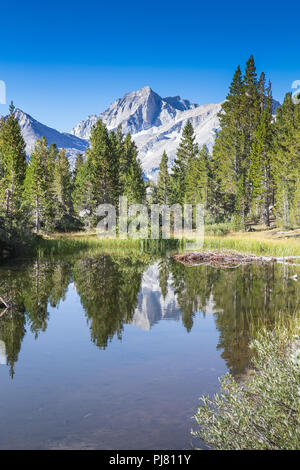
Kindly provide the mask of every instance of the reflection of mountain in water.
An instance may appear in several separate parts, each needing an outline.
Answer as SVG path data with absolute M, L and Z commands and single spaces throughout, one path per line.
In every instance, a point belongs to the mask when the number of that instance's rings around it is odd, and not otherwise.
M 133 315 L 132 324 L 137 326 L 144 330 L 150 330 L 151 327 L 163 319 L 177 321 L 181 319 L 182 313 L 178 303 L 173 280 L 171 272 L 168 276 L 167 275 L 165 296 L 163 295 L 160 280 L 160 267 L 159 263 L 155 263 L 146 270 L 143 276 L 140 290 L 138 296 L 138 305 Z M 211 314 L 216 313 L 215 303 L 211 294 L 205 305 L 201 309 L 202 313 Z
M 34 260 L 16 269 L 12 267 L 0 268 L 0 296 L 9 300 L 10 311 L 0 318 L 0 363 L 9 365 L 11 378 L 14 374 L 14 366 L 18 359 L 24 337 L 29 328 L 35 337 L 47 330 L 49 318 L 48 306 L 56 307 L 68 292 L 68 286 L 72 286 L 80 298 L 90 331 L 90 339 L 101 349 L 107 348 L 111 340 L 116 337 L 121 340 L 125 325 L 132 324 L 148 331 L 159 321 L 165 319 L 182 322 L 187 331 L 191 331 L 199 313 L 205 315 L 212 314 L 219 336 L 217 347 L 231 372 L 240 374 L 246 369 L 249 358 L 249 342 L 254 333 L 263 327 L 272 328 L 276 322 L 279 314 L 281 321 L 290 316 L 299 311 L 300 299 L 300 284 L 290 279 L 296 267 L 279 265 L 264 265 L 243 266 L 234 270 L 219 270 L 206 266 L 186 267 L 165 256 L 159 259 L 140 252 L 126 256 L 113 256 L 106 254 L 89 255 L 82 258 L 58 260 Z
M 140 290 L 138 296 L 138 305 L 133 315 L 132 324 L 136 325 L 144 330 L 150 330 L 151 326 L 152 326 L 162 319 L 170 319 L 178 321 L 180 319 L 181 313 L 177 303 L 171 277 L 167 281 L 167 292 L 164 298 L 159 282 L 159 265 L 157 262 L 146 270 L 143 276 Z

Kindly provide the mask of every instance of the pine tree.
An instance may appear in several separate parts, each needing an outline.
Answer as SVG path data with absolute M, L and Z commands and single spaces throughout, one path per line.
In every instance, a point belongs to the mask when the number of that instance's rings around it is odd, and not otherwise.
M 216 217 L 218 212 L 230 218 L 235 211 L 240 215 L 241 210 L 240 206 L 241 202 L 237 196 L 240 192 L 242 170 L 243 152 L 243 135 L 242 112 L 243 81 L 240 67 L 238 66 L 235 72 L 225 101 L 222 105 L 222 109 L 219 115 L 220 125 L 221 129 L 217 136 L 213 150 L 211 168 L 214 178 L 213 190 L 214 194 L 210 199 L 214 199 L 213 208 Z
M 221 129 L 217 137 L 213 152 L 213 167 L 217 177 L 218 185 L 216 189 L 217 194 L 224 195 L 222 209 L 227 216 L 232 215 L 235 222 L 236 228 L 246 228 L 246 218 L 250 213 L 252 201 L 252 183 L 249 177 L 254 140 L 257 127 L 266 104 L 265 89 L 265 77 L 263 73 L 258 83 L 253 56 L 251 56 L 247 62 L 243 79 L 239 66 L 235 73 L 225 102 L 222 106 L 220 117 Z
M 255 136 L 252 146 L 252 152 L 250 156 L 250 162 L 249 167 L 248 180 L 251 191 L 251 201 L 252 215 L 257 215 L 258 219 L 262 216 L 264 222 L 269 228 L 270 224 L 270 206 L 273 202 L 273 190 L 272 159 L 273 134 L 272 119 L 272 102 L 271 85 L 269 85 L 267 91 L 265 93 L 264 82 L 261 78 L 260 83 L 260 87 L 261 102 L 263 107 L 260 121 L 256 129 Z
M 123 194 L 124 190 L 124 180 L 126 172 L 128 169 L 128 162 L 125 157 L 125 149 L 124 136 L 122 132 L 121 125 L 119 125 L 116 132 L 110 132 L 109 136 L 111 145 L 111 151 L 114 156 L 115 168 L 115 201 L 117 205 L 119 196 Z M 127 141 L 129 143 L 131 139 L 129 134 Z
M 54 143 L 53 143 L 49 146 L 48 165 L 48 173 L 49 177 L 53 179 L 54 177 L 54 171 L 56 162 L 58 155 L 58 149 L 56 144 Z
M 72 200 L 75 213 L 78 216 L 86 219 L 86 224 L 91 228 L 91 220 L 93 207 L 92 204 L 93 199 L 92 196 L 92 187 L 91 182 L 89 178 L 89 169 L 86 160 L 78 169 L 74 178 L 73 185 Z
M 126 179 L 124 185 L 124 191 L 123 195 L 128 197 L 128 204 L 142 203 L 145 201 L 146 195 L 146 190 L 145 185 L 143 179 L 143 174 L 141 164 L 137 161 L 132 163 L 129 168 L 126 174 Z
M 90 140 L 91 144 L 86 153 L 86 161 L 81 165 L 74 182 L 75 187 L 73 197 L 76 212 L 85 218 L 89 227 L 97 223 L 96 210 L 99 205 L 106 203 L 115 204 L 118 185 L 118 164 L 116 151 L 112 143 L 112 139 L 109 135 L 106 125 L 99 119 L 93 127 Z
M 122 143 L 122 147 L 120 147 L 119 156 L 119 185 L 120 195 L 127 197 L 130 204 L 135 203 L 142 203 L 146 197 L 146 188 L 144 182 L 143 173 L 141 163 L 138 157 L 138 151 L 136 145 L 132 140 L 131 135 L 128 133 Z
M 172 178 L 172 203 L 184 204 L 186 171 L 187 169 L 189 160 L 193 158 L 197 154 L 198 150 L 197 144 L 195 144 L 195 139 L 193 126 L 188 120 L 183 130 L 181 141 L 178 148 L 174 162 Z
M 168 170 L 168 158 L 166 153 L 164 150 L 161 160 L 159 168 L 156 195 L 156 202 L 159 204 L 170 204 L 171 179 Z
M 21 129 L 17 119 L 14 115 L 14 106 L 11 102 L 9 117 L 0 119 L 0 185 L 1 207 L 7 218 L 12 222 L 17 220 L 21 206 L 23 187 L 27 165 L 26 160 L 25 143 L 21 133 Z
M 71 196 L 72 192 L 72 177 L 70 169 L 69 161 L 67 157 L 65 149 L 61 149 L 58 154 L 55 164 L 54 175 L 54 189 L 55 211 L 56 219 L 60 220 L 67 216 L 71 215 L 72 211 L 72 200 Z
M 81 167 L 83 166 L 84 162 L 84 158 L 82 153 L 80 152 L 79 151 L 76 157 L 75 164 L 75 165 L 73 173 L 73 182 L 75 181 L 77 176 L 79 172 Z
M 267 101 L 266 100 L 266 93 L 265 74 L 266 73 L 262 72 L 259 79 L 258 84 L 258 89 L 259 103 L 260 113 L 262 114 L 266 106 Z
M 300 226 L 300 104 L 296 104 L 294 109 L 295 121 L 295 128 L 293 134 L 293 140 L 290 149 L 292 154 L 295 167 L 294 169 L 295 173 L 295 184 L 293 190 L 293 197 L 291 205 L 291 220 L 293 224 Z
M 148 206 L 150 206 L 157 203 L 157 186 L 153 180 L 150 180 L 146 182 L 146 186 L 147 202 Z
M 51 188 L 52 177 L 49 173 L 49 151 L 45 137 L 36 141 L 35 147 L 28 166 L 25 181 L 25 185 L 24 196 L 25 202 L 29 208 L 35 232 L 39 233 L 42 227 L 46 230 L 50 230 L 53 225 L 53 195 Z
M 243 89 L 241 106 L 244 137 L 244 149 L 245 159 L 251 151 L 251 147 L 254 137 L 256 127 L 259 121 L 260 115 L 264 107 L 259 94 L 259 85 L 262 90 L 261 97 L 264 95 L 264 75 L 261 76 L 260 81 L 258 85 L 256 69 L 252 54 L 247 62 L 243 82 Z
M 295 205 L 295 196 L 298 192 L 300 162 L 299 149 L 299 145 L 297 141 L 299 134 L 300 121 L 298 118 L 298 107 L 292 101 L 291 93 L 287 93 L 282 106 L 278 108 L 274 127 L 275 139 L 275 144 L 273 164 L 273 172 L 276 189 L 275 202 L 276 219 L 278 223 L 288 227 L 293 222 L 292 218 L 293 208 Z
M 252 201 L 251 197 L 252 188 L 248 176 L 249 168 L 251 161 L 252 146 L 255 138 L 255 132 L 261 116 L 261 101 L 259 93 L 256 69 L 253 56 L 251 56 L 247 62 L 243 82 L 243 88 L 241 108 L 242 123 L 243 143 L 241 170 L 241 188 L 240 188 L 242 200 L 239 209 L 242 219 L 242 223 L 245 228 L 245 219 L 250 211 Z M 263 87 L 264 78 L 262 75 L 260 86 Z
M 192 156 L 189 160 L 186 172 L 185 191 L 185 203 L 190 204 L 194 204 L 201 203 L 206 206 L 207 198 L 207 168 L 206 163 L 208 158 L 208 154 L 207 150 L 204 145 L 198 155 Z
M 93 187 L 93 198 L 96 205 L 103 203 L 114 203 L 114 187 L 116 183 L 115 170 L 114 154 L 112 154 L 108 131 L 105 124 L 99 119 L 93 128 L 90 139 L 91 145 L 87 152 L 87 161 L 91 183 Z
M 85 191 L 85 183 L 84 170 L 85 162 L 82 154 L 79 152 L 76 157 L 75 166 L 73 173 L 72 190 L 72 200 L 74 212 L 78 216 L 81 210 L 83 194 L 83 191 Z

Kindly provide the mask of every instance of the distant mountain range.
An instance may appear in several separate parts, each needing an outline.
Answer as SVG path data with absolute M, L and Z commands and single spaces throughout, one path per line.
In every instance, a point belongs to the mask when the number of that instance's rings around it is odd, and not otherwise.
M 218 113 L 221 109 L 221 103 L 201 105 L 195 104 L 178 96 L 162 98 L 148 86 L 139 90 L 125 94 L 123 98 L 118 99 L 105 111 L 97 115 L 91 115 L 85 120 L 79 123 L 68 133 L 62 133 L 40 123 L 20 109 L 16 109 L 15 113 L 20 123 L 28 155 L 32 152 L 36 139 L 45 136 L 49 144 L 55 142 L 59 148 L 65 147 L 72 166 L 78 151 L 84 152 L 88 144 L 93 124 L 99 119 L 103 120 L 109 130 L 116 130 L 120 124 L 124 133 L 130 132 L 139 150 L 139 154 L 145 175 L 150 178 L 156 176 L 163 151 L 167 152 L 171 166 L 174 160 L 181 136 L 183 128 L 189 119 L 194 127 L 197 142 L 200 146 L 205 145 L 211 152 L 219 127 Z M 274 111 L 280 104 L 274 100 Z

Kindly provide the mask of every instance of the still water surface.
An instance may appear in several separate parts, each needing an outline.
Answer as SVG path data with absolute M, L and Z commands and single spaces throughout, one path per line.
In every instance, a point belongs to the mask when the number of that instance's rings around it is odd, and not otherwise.
M 84 257 L 37 261 L 31 260 L 0 266 L 0 296 L 9 301 L 10 310 L 0 306 L 0 419 L 0 449 L 188 449 L 202 444 L 191 439 L 190 431 L 194 424 L 192 417 L 197 408 L 199 395 L 216 393 L 219 388 L 218 378 L 228 370 L 237 376 L 245 375 L 249 363 L 248 338 L 262 325 L 272 328 L 279 311 L 285 319 L 294 314 L 300 303 L 300 283 L 290 279 L 300 268 L 284 265 L 244 266 L 234 269 L 218 269 L 205 266 L 185 267 L 165 255 L 86 253 Z

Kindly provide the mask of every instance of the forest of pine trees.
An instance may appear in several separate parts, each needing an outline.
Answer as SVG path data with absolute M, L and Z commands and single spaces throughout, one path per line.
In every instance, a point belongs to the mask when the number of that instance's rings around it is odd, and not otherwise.
M 68 231 L 94 227 L 97 223 L 96 208 L 101 203 L 117 204 L 120 195 L 125 195 L 130 203 L 146 202 L 146 188 L 136 146 L 129 135 L 124 136 L 120 129 L 110 133 L 100 119 L 92 130 L 90 145 L 87 149 L 85 157 L 79 152 L 72 172 L 65 149 L 58 150 L 55 144 L 48 146 L 45 138 L 36 141 L 35 148 L 27 163 L 26 159 L 25 146 L 18 121 L 14 116 L 14 106 L 10 105 L 10 115 L 6 119 L 2 118 L 0 122 L 0 216 L 1 230 L 11 237 L 17 237 L 25 229 L 30 230 L 34 233 L 60 231 Z
M 157 186 L 153 192 L 156 197 L 156 202 L 178 203 L 195 203 L 200 202 L 204 204 L 206 215 L 206 223 L 230 222 L 235 230 L 245 230 L 252 224 L 262 224 L 269 228 L 272 222 L 276 222 L 276 226 L 300 226 L 300 105 L 293 103 L 291 93 L 287 93 L 282 104 L 274 117 L 271 83 L 266 84 L 265 73 L 258 76 L 252 55 L 247 62 L 244 75 L 239 66 L 234 74 L 230 88 L 219 115 L 220 127 L 211 157 L 205 147 L 199 149 L 195 143 L 195 136 L 191 123 L 187 122 L 182 134 L 182 139 L 178 149 L 174 165 L 169 175 L 167 168 L 167 154 L 162 155 Z
M 287 93 L 283 103 L 274 117 L 272 112 L 273 102 L 270 82 L 266 87 L 264 72 L 257 78 L 253 56 L 247 61 L 244 77 L 238 67 L 235 73 L 220 115 L 221 128 L 214 147 L 211 162 L 212 176 L 214 181 L 210 208 L 216 219 L 232 220 L 237 228 L 245 229 L 248 223 L 262 223 L 269 227 L 271 219 L 276 220 L 276 226 L 283 225 L 287 226 L 300 224 L 299 197 L 300 158 L 299 147 L 299 137 L 300 121 L 299 106 L 293 103 L 291 93 Z
M 108 132 L 106 125 L 100 120 L 94 126 L 85 156 L 78 152 L 75 166 L 71 170 L 65 149 L 58 150 L 55 144 L 48 146 L 45 138 L 36 141 L 34 151 L 27 162 L 24 142 L 19 124 L 15 117 L 12 103 L 8 117 L 0 119 L 0 237 L 17 238 L 21 234 L 60 231 L 68 231 L 93 228 L 97 224 L 96 207 L 102 203 L 118 204 L 119 196 L 127 196 L 129 203 L 188 204 L 202 203 L 205 207 L 206 223 L 230 223 L 235 230 L 246 230 L 252 224 L 272 225 L 290 227 L 300 225 L 300 105 L 293 102 L 291 93 L 287 93 L 282 104 L 274 116 L 271 83 L 267 84 L 264 72 L 258 77 L 252 55 L 246 64 L 244 75 L 238 66 L 219 115 L 220 127 L 211 156 L 205 147 L 198 147 L 191 121 L 186 122 L 172 169 L 168 163 L 168 155 L 163 153 L 156 183 L 145 181 L 136 146 L 130 134 L 124 136 L 120 127 L 114 132 Z

